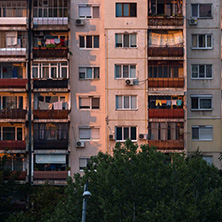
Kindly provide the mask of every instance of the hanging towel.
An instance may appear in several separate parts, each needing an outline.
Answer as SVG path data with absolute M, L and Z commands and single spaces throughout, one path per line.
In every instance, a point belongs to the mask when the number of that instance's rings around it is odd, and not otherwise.
M 52 110 L 53 108 L 53 104 L 51 103 L 49 103 L 49 110 Z
M 39 101 L 39 109 L 42 110 L 48 110 L 49 108 L 49 103 Z
M 168 105 L 166 106 L 171 106 L 171 100 L 167 100 L 166 104 Z
M 161 100 L 162 104 L 166 104 L 168 102 L 165 100 Z
M 181 106 L 182 104 L 182 100 L 177 100 L 177 106 Z
M 156 100 L 156 106 L 159 106 L 157 105 L 162 106 L 162 104 L 161 100 Z
M 51 44 L 50 39 L 46 39 L 45 44 L 46 45 L 47 45 Z
M 55 39 L 50 39 L 50 43 L 53 44 L 55 44 Z
M 57 102 L 54 102 L 53 104 L 54 110 L 62 110 L 62 106 L 63 102 L 61 101 Z
M 177 105 L 177 100 L 172 100 L 172 105 Z
M 60 44 L 60 39 L 55 39 L 55 44 Z

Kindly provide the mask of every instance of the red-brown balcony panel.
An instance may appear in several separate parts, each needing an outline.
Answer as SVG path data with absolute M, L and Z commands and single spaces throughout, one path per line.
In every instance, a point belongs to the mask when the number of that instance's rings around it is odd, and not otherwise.
M 7 141 L 0 141 L 0 150 L 25 150 L 26 148 L 26 141 L 18 141 L 14 140 L 11 140 Z
M 26 88 L 26 84 L 28 83 L 28 80 L 26 79 L 0 79 L 0 88 Z
M 167 87 L 174 88 L 183 88 L 184 86 L 184 78 L 148 78 L 148 87 L 159 88 L 163 88 Z
M 53 79 L 50 79 L 46 80 L 34 80 L 33 83 L 33 87 L 34 89 L 43 88 L 68 88 L 68 79 L 55 80 Z
M 34 119 L 68 119 L 68 116 L 69 110 L 35 110 L 33 111 L 34 115 Z
M 34 149 L 58 149 L 67 150 L 68 148 L 68 137 L 67 139 L 57 140 L 34 140 Z
M 12 178 L 12 177 L 16 180 L 26 180 L 27 171 L 14 171 L 10 172 L 10 175 L 5 178 L 7 179 Z
M 49 48 L 45 47 L 39 48 L 35 47 L 34 49 L 33 47 L 33 58 L 67 58 L 68 53 L 68 49 L 67 47 L 55 48 Z
M 149 109 L 148 114 L 150 119 L 151 118 L 184 118 L 184 110 L 182 109 Z
M 182 15 L 181 17 L 170 17 L 154 16 L 149 16 L 148 19 L 148 25 L 151 26 L 183 26 L 183 19 Z
M 34 171 L 33 177 L 34 175 L 34 180 L 66 180 L 66 179 L 68 176 L 68 171 Z
M 170 140 L 166 141 L 156 140 L 149 140 L 148 143 L 149 146 L 153 146 L 157 148 L 158 149 L 163 150 L 167 149 L 174 150 L 172 149 L 179 150 L 183 150 L 184 148 L 184 140 Z
M 148 57 L 183 57 L 183 47 L 148 47 Z
M 26 119 L 26 115 L 27 111 L 26 110 L 18 109 L 10 109 L 6 110 L 0 110 L 0 119 Z

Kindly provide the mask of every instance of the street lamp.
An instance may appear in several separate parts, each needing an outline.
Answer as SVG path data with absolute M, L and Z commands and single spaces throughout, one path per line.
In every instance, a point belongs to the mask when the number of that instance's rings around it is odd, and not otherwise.
M 92 195 L 88 190 L 88 180 L 87 180 L 85 185 L 84 186 L 84 191 L 82 197 L 83 197 L 83 201 L 82 214 L 82 222 L 85 222 L 86 220 L 86 210 L 87 202 L 88 198 L 92 196 Z

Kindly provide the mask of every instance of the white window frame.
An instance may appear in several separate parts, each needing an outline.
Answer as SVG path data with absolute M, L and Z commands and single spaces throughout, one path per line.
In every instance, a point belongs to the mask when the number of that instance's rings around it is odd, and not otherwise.
M 68 63 L 66 62 L 61 62 L 59 66 L 60 66 L 60 76 L 58 77 L 63 78 L 69 78 L 69 72 Z M 66 68 L 67 70 L 66 76 L 68 77 L 63 77 L 62 74 L 62 68 Z M 62 64 L 65 63 L 66 63 L 66 65 Z
M 199 139 L 193 139 L 193 135 L 190 136 L 192 136 L 192 140 L 195 141 L 213 141 L 213 130 L 213 126 L 209 125 L 202 125 L 198 126 L 192 126 L 192 130 L 195 128 L 199 130 L 198 134 L 199 133 L 198 137 L 199 135 Z M 208 139 L 200 138 L 200 131 L 202 127 L 202 129 L 207 128 L 211 128 L 212 130 L 212 138 L 210 139 Z
M 80 141 L 100 141 L 100 128 L 99 127 L 95 127 L 83 126 L 79 126 L 79 137 Z M 88 139 L 80 138 L 80 129 L 89 129 L 90 138 Z M 92 138 L 92 130 L 94 129 L 99 129 L 99 138 L 98 139 Z
M 79 35 L 79 49 L 82 50 L 87 50 L 96 49 L 100 49 L 100 36 L 98 35 Z M 87 36 L 91 36 L 92 38 L 92 48 L 87 48 L 86 45 L 86 38 Z M 99 47 L 98 48 L 96 47 L 95 49 L 94 44 L 94 38 L 97 37 L 99 38 Z M 80 47 L 80 37 L 84 37 L 84 47 Z
M 90 19 L 99 19 L 100 17 L 100 5 L 98 4 L 79 4 L 78 7 L 78 16 L 79 18 Z M 90 13 L 91 15 L 80 16 L 80 7 L 89 7 L 91 11 Z M 95 7 L 99 7 L 99 17 L 93 17 L 93 8 Z
M 115 48 L 118 48 L 116 49 L 121 48 L 137 48 L 138 46 L 138 34 L 136 33 L 115 33 Z M 122 41 L 122 47 L 117 47 L 116 44 L 116 35 L 121 35 Z M 127 35 L 125 34 L 129 35 L 129 47 L 124 47 L 124 35 Z M 132 40 L 132 39 L 132 35 L 136 35 L 136 46 L 135 47 L 130 45 L 133 45 L 131 44 Z
M 193 12 L 192 7 L 193 5 L 197 5 L 197 16 L 191 15 L 191 17 L 194 18 L 202 19 L 206 19 L 209 18 L 207 19 L 211 18 L 209 19 L 213 18 L 212 7 L 213 4 L 212 3 L 208 3 L 194 4 L 192 2 L 191 7 L 191 13 L 192 15 L 192 10 Z M 211 17 L 201 17 L 200 14 L 200 8 L 199 10 L 200 6 L 201 5 L 211 5 Z
M 124 128 L 129 128 L 129 139 L 131 139 L 131 128 L 134 127 L 136 128 L 136 140 L 131 140 L 134 142 L 138 141 L 137 140 L 138 133 L 137 130 L 137 126 L 116 126 L 115 129 L 115 136 L 116 142 L 124 142 L 127 140 L 123 139 L 124 137 Z M 117 128 L 122 128 L 122 140 L 117 140 Z
M 213 105 L 212 101 L 213 102 L 212 100 L 213 96 L 211 95 L 191 95 L 191 111 L 210 111 L 213 109 Z M 205 100 L 203 99 L 211 99 L 211 108 L 207 109 L 206 108 L 202 108 L 200 107 L 201 101 L 201 100 Z M 197 109 L 193 108 L 192 107 L 192 98 L 198 98 L 198 107 Z
M 213 65 L 211 64 L 192 64 L 191 67 L 191 79 L 213 79 Z M 211 77 L 207 77 L 206 74 L 207 66 L 211 66 Z M 206 77 L 199 77 L 200 75 L 200 66 L 204 66 L 204 76 Z M 196 66 L 197 68 L 197 73 L 198 77 L 193 77 L 193 67 Z
M 79 66 L 79 73 L 80 73 L 80 69 L 85 69 L 84 73 L 85 71 L 85 78 L 80 78 L 80 74 L 79 77 L 79 80 L 89 80 L 96 79 L 94 80 L 99 79 L 100 79 L 100 67 L 98 66 Z M 92 70 L 92 78 L 87 78 L 87 68 L 91 68 Z M 99 68 L 99 78 L 95 78 L 95 68 Z
M 79 96 L 79 101 L 78 99 L 79 103 L 79 110 L 100 110 L 100 97 L 98 96 Z M 90 108 L 80 108 L 80 100 L 82 99 L 89 99 L 90 104 Z M 93 101 L 92 103 L 93 99 L 99 99 L 99 108 L 97 109 L 93 109 L 92 105 Z
M 81 169 L 80 168 L 80 160 L 83 160 L 84 162 L 84 168 L 88 166 L 87 165 L 90 161 L 91 163 L 91 158 L 89 157 L 80 157 L 79 160 L 79 171 L 82 172 L 85 170 Z
M 137 110 L 138 108 L 138 96 L 136 95 L 116 95 L 116 110 Z M 117 98 L 119 97 L 123 97 L 121 98 L 122 102 L 122 106 L 121 108 L 117 108 Z M 122 107 L 125 106 L 124 103 L 125 97 L 129 97 L 129 108 Z M 132 108 L 132 97 L 136 97 L 136 108 Z
M 135 64 L 115 64 L 114 67 L 114 71 L 115 77 L 114 75 L 115 79 L 138 79 L 137 78 L 137 65 Z M 124 66 L 128 66 L 129 74 L 128 72 L 128 77 L 123 77 L 123 68 Z M 116 66 L 121 66 L 121 77 L 119 78 L 120 77 L 116 77 Z M 135 66 L 135 70 L 136 74 L 135 78 L 133 77 L 131 77 L 131 66 Z
M 197 36 L 197 47 L 194 47 L 192 44 L 191 49 L 213 49 L 213 34 L 192 34 L 191 37 L 191 42 L 193 45 L 193 36 Z M 199 37 L 200 35 L 204 35 L 205 37 L 205 47 L 199 47 Z M 207 37 L 210 36 L 211 38 L 211 45 L 209 48 L 207 45 Z

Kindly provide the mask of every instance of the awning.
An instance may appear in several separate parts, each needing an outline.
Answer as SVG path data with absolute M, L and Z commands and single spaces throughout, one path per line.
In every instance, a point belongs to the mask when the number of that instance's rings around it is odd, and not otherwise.
M 66 162 L 66 155 L 36 155 L 35 162 L 38 164 L 52 163 L 57 164 L 65 164 Z

